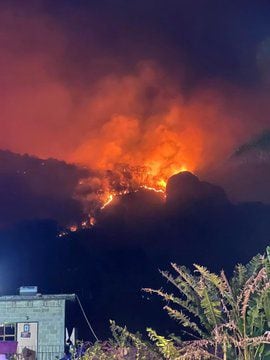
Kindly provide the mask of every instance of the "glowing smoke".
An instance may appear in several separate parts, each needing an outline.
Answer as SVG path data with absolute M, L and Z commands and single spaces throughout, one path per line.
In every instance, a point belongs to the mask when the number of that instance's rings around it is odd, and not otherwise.
M 112 189 L 119 192 L 135 188 L 144 184 L 157 189 L 162 189 L 171 175 L 185 169 L 199 173 L 211 168 L 230 155 L 235 147 L 244 142 L 265 126 L 267 119 L 258 115 L 258 110 L 266 114 L 270 111 L 267 96 L 261 97 L 259 91 L 255 94 L 220 82 L 210 84 L 202 83 L 187 94 L 181 87 L 181 79 L 174 78 L 171 72 L 159 65 L 159 61 L 142 61 L 138 58 L 137 65 L 127 72 L 123 59 L 123 70 L 113 71 L 114 58 L 106 60 L 113 65 L 94 77 L 96 70 L 92 63 L 98 62 L 102 57 L 94 41 L 92 47 L 94 61 L 80 71 L 93 82 L 87 84 L 77 83 L 71 75 L 73 71 L 68 51 L 69 35 L 50 16 L 46 15 L 38 8 L 31 13 L 19 7 L 16 13 L 13 8 L 4 8 L 0 16 L 0 51 L 2 84 L 0 101 L 1 113 L 0 147 L 23 153 L 33 154 L 44 158 L 51 157 L 77 163 L 95 170 L 95 175 L 80 183 L 77 196 L 87 198 L 87 202 L 96 201 L 96 194 L 103 193 L 106 200 Z

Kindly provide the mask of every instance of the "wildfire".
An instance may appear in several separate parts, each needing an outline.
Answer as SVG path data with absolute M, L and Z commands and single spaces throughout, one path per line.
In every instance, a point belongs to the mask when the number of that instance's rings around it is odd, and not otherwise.
M 135 188 L 123 190 L 118 192 L 114 190 L 113 192 L 109 193 L 107 197 L 105 199 L 102 206 L 101 205 L 100 210 L 102 210 L 112 203 L 116 196 L 120 196 L 128 194 L 134 192 L 132 193 L 137 192 L 141 189 L 145 189 L 146 190 L 151 191 L 162 194 L 163 194 L 165 198 L 165 193 L 167 182 L 167 180 L 163 179 L 163 178 L 157 181 L 156 182 L 156 187 L 150 177 L 149 185 L 147 184 L 140 184 Z M 178 170 L 174 170 L 171 176 L 177 173 L 187 171 L 187 167 L 183 166 Z
M 115 196 L 113 194 L 109 194 L 109 196 L 107 200 L 105 202 L 101 207 L 100 209 L 102 210 L 110 204 L 113 200 Z
M 131 170 L 127 168 L 122 168 L 122 172 L 120 175 L 117 172 L 112 174 L 118 179 L 118 183 L 115 179 L 111 183 L 106 181 L 105 180 L 105 185 L 104 192 L 99 190 L 96 195 L 99 199 L 99 203 L 101 203 L 96 210 L 102 211 L 111 204 L 116 197 L 120 197 L 128 194 L 135 193 L 141 190 L 141 189 L 155 192 L 160 194 L 165 200 L 166 194 L 165 194 L 167 182 L 169 177 L 180 172 L 187 171 L 187 167 L 181 165 L 180 169 L 173 170 L 170 176 L 164 177 L 157 180 L 153 177 L 149 171 L 142 174 L 138 167 L 135 171 L 130 173 Z M 84 220 L 79 224 L 75 224 L 71 225 L 68 229 L 63 231 L 59 233 L 59 237 L 66 236 L 70 232 L 76 232 L 82 229 L 87 229 L 91 227 L 96 225 L 95 211 L 91 210 L 86 220 Z M 122 177 L 123 173 L 128 176 L 129 181 L 125 181 Z M 135 177 L 135 181 L 131 181 L 131 174 Z M 80 181 L 79 185 L 81 186 L 85 185 L 83 181 Z M 125 189 L 117 190 L 119 186 L 125 187 Z M 142 184 L 140 179 L 144 179 L 146 183 Z M 112 187 L 110 192 L 106 187 Z
M 156 188 L 149 186 L 145 185 L 141 185 L 143 186 L 140 186 L 140 188 L 145 189 L 151 191 L 153 191 L 159 193 L 164 193 L 165 191 L 165 189 Z M 165 186 L 166 188 L 166 185 Z
M 163 179 L 162 179 L 157 182 L 158 186 L 162 187 L 164 190 L 166 187 L 167 182 Z
M 205 126 L 201 126 L 198 119 L 204 111 L 206 102 L 203 96 L 202 101 L 186 102 L 181 95 L 176 93 L 173 84 L 163 84 L 164 76 L 154 66 L 146 64 L 134 74 L 116 81 L 112 78 L 106 79 L 105 83 L 101 84 L 88 107 L 84 109 L 84 124 L 89 127 L 75 149 L 70 154 L 70 161 L 90 169 L 92 175 L 81 183 L 81 189 L 78 189 L 78 198 L 84 205 L 85 212 L 95 216 L 97 212 L 103 210 L 110 205 L 117 197 L 144 189 L 158 193 L 164 197 L 168 179 L 174 174 L 184 171 L 195 171 L 203 161 L 204 141 L 206 137 L 208 145 L 209 132 Z M 216 119 L 216 112 L 214 107 L 213 113 L 206 107 L 207 115 Z
M 74 225 L 70 226 L 69 230 L 72 232 L 76 232 L 78 230 L 78 226 L 77 225 Z
M 94 226 L 96 224 L 96 220 L 92 215 L 89 220 L 89 222 L 90 226 Z
M 116 197 L 120 197 L 128 194 L 137 192 L 141 189 L 155 192 L 165 196 L 166 185 L 169 177 L 180 172 L 187 171 L 186 165 L 178 168 L 171 169 L 170 173 L 163 173 L 158 176 L 149 169 L 144 166 L 140 167 L 138 166 L 134 167 L 123 164 L 118 164 L 113 169 L 106 172 L 102 172 L 93 178 L 87 179 L 84 181 L 80 181 L 79 186 L 82 186 L 82 197 L 78 196 L 79 200 L 85 201 L 86 212 L 90 213 L 88 222 L 83 222 L 82 227 L 93 226 L 95 221 L 94 220 L 96 211 L 102 211 L 111 204 Z M 85 190 L 88 186 L 89 195 L 86 194 Z
M 165 200 L 166 194 L 166 187 L 169 177 L 180 172 L 187 171 L 187 167 L 183 165 L 177 169 L 176 165 L 169 173 L 158 176 L 154 174 L 154 176 L 152 170 L 145 167 L 131 167 L 126 165 L 120 164 L 113 169 L 109 171 L 107 175 L 104 173 L 100 174 L 99 178 L 79 182 L 79 186 L 85 187 L 87 184 L 90 185 L 90 190 L 86 211 L 89 214 L 86 219 L 79 224 L 73 224 L 66 230 L 60 233 L 59 236 L 66 236 L 70 232 L 76 232 L 79 230 L 90 228 L 96 225 L 96 215 L 98 211 L 102 211 L 110 205 L 115 199 L 128 194 L 135 193 L 141 190 L 151 191 L 160 194 Z M 88 198 L 83 191 L 83 199 Z M 91 205 L 94 199 L 95 206 Z M 86 182 L 90 181 L 90 184 Z
M 120 191 L 118 192 L 115 191 L 111 193 L 110 192 L 107 198 L 103 204 L 100 208 L 100 210 L 102 210 L 108 206 L 113 201 L 116 196 L 121 196 L 131 193 L 131 191 L 127 189 L 127 190 Z M 135 190 L 132 192 L 136 192 L 139 190 Z

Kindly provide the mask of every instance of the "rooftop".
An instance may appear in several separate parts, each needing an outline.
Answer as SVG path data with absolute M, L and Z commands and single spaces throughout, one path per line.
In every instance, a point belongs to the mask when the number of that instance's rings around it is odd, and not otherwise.
M 47 295 L 39 294 L 40 293 L 33 295 L 10 295 L 0 296 L 0 301 L 18 301 L 47 300 L 67 300 L 74 301 L 76 297 L 76 295 L 74 294 L 53 294 Z

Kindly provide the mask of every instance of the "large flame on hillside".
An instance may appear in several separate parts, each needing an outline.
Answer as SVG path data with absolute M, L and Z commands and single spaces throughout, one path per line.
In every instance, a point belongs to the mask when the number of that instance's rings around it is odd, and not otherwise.
M 133 74 L 118 76 L 108 76 L 100 80 L 93 90 L 92 96 L 82 105 L 77 115 L 79 120 L 75 135 L 80 134 L 77 144 L 70 153 L 68 160 L 92 170 L 90 177 L 82 180 L 78 187 L 77 196 L 84 204 L 90 219 L 94 216 L 96 210 L 106 208 L 116 197 L 137 191 L 143 188 L 163 194 L 169 177 L 179 172 L 187 170 L 196 173 L 205 167 L 218 162 L 229 153 L 238 140 L 237 136 L 232 136 L 234 124 L 227 108 L 225 112 L 226 103 L 218 91 L 208 88 L 198 90 L 188 97 L 183 95 L 180 89 L 175 86 L 172 80 L 167 78 L 162 71 L 152 64 L 144 63 L 138 67 Z M 240 130 L 241 125 L 238 121 L 236 129 Z
M 89 217 L 83 224 L 93 223 L 95 210 L 110 205 L 115 197 L 143 188 L 162 193 L 170 176 L 185 169 L 198 174 L 223 162 L 236 148 L 269 126 L 269 94 L 265 87 L 248 87 L 225 82 L 222 78 L 199 77 L 201 66 L 181 64 L 181 54 L 174 59 L 171 69 L 163 56 L 165 48 L 145 54 L 132 41 L 121 50 L 106 43 L 103 50 L 103 27 L 95 29 L 96 21 L 88 29 L 90 37 L 80 38 L 80 31 L 75 32 L 65 27 L 65 21 L 55 22 L 55 18 L 41 7 L 25 6 L 25 2 L 15 2 L 24 4 L 21 8 L 5 5 L 0 13 L 1 46 L 0 50 L 1 68 L 1 94 L 0 99 L 1 117 L 0 148 L 21 154 L 33 155 L 43 159 L 52 158 L 81 166 L 89 170 L 89 177 L 81 180 L 75 195 L 84 204 L 85 212 Z M 76 16 L 76 21 L 81 21 L 80 16 Z M 83 45 L 87 41 L 87 52 Z M 152 59 L 144 58 L 151 55 Z M 198 56 L 198 65 L 201 60 Z
M 114 189 L 110 189 L 112 190 L 107 192 L 106 191 L 105 189 L 104 196 L 105 194 L 105 199 L 100 209 L 102 210 L 108 206 L 113 200 L 115 196 L 124 195 L 125 195 L 131 192 L 136 192 L 142 189 L 143 190 L 152 191 L 161 194 L 165 197 L 165 194 L 167 182 L 168 179 L 166 177 L 160 178 L 160 180 L 153 181 L 151 177 L 151 172 L 149 177 L 148 178 L 149 182 L 147 182 L 147 179 L 143 182 L 138 181 L 135 174 L 134 185 L 133 187 L 128 186 L 131 184 L 123 184 L 126 188 L 123 190 L 118 191 Z M 187 171 L 186 167 L 181 167 L 181 169 L 171 174 L 171 176 L 175 174 L 180 172 Z M 104 198 L 103 196 L 100 198 Z
M 80 199 L 92 208 L 104 208 L 113 201 L 115 196 L 129 193 L 143 188 L 162 193 L 164 192 L 168 178 L 175 174 L 186 170 L 194 172 L 221 157 L 231 145 L 233 139 L 227 136 L 229 129 L 228 125 L 224 120 L 224 116 L 222 99 L 213 91 L 199 91 L 197 97 L 185 98 L 182 94 L 164 74 L 152 64 L 147 63 L 138 67 L 136 73 L 123 76 L 109 76 L 101 80 L 94 89 L 91 99 L 84 104 L 78 114 L 80 135 L 77 145 L 70 154 L 68 160 L 93 170 L 90 177 L 81 181 L 78 191 Z M 222 146 L 216 147 L 219 142 L 216 134 L 221 132 L 223 136 Z
M 156 192 L 164 197 L 167 180 L 173 175 L 186 170 L 197 173 L 223 161 L 250 130 L 246 123 L 238 119 L 228 107 L 226 98 L 217 90 L 207 87 L 198 89 L 187 96 L 155 66 L 147 64 L 140 65 L 132 74 L 103 77 L 93 88 L 91 95 L 82 99 L 73 125 L 67 128 L 67 141 L 72 129 L 71 149 L 64 156 L 65 160 L 89 169 L 91 175 L 81 180 L 76 192 L 76 197 L 83 204 L 87 219 L 83 221 L 83 227 L 95 224 L 96 213 L 103 210 L 113 203 L 116 198 L 143 189 Z
M 156 189 L 164 189 L 168 178 L 179 171 L 187 170 L 197 173 L 220 162 L 230 155 L 232 150 L 251 130 L 246 119 L 241 119 L 238 113 L 233 111 L 228 105 L 228 101 L 221 89 L 207 85 L 198 87 L 187 95 L 181 88 L 181 80 L 175 81 L 162 70 L 154 64 L 145 62 L 128 74 L 114 75 L 107 76 L 99 80 L 93 87 L 91 96 L 84 98 L 76 115 L 76 124 L 73 128 L 72 149 L 64 159 L 105 174 L 102 185 L 97 178 L 91 180 L 91 188 L 106 188 L 117 192 L 143 186 L 147 186 Z M 232 94 L 235 89 L 230 89 Z
M 166 199 L 166 186 L 168 178 L 175 174 L 183 171 L 187 171 L 187 168 L 183 166 L 171 173 L 153 174 L 149 168 L 136 166 L 137 167 L 132 167 L 126 164 L 116 164 L 113 170 L 102 171 L 96 172 L 95 175 L 80 181 L 77 191 L 76 196 L 85 207 L 86 218 L 79 224 L 72 224 L 69 228 L 70 232 L 75 232 L 78 230 L 91 227 L 96 224 L 96 214 L 106 208 L 113 203 L 114 199 L 123 196 L 140 191 L 148 191 L 155 192 L 162 199 Z M 59 235 L 61 236 L 66 235 L 67 231 L 65 231 Z

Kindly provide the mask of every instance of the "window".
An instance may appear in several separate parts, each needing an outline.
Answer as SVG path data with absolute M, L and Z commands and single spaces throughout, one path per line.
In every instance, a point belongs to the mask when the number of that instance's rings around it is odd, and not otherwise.
M 15 341 L 16 339 L 16 325 L 12 323 L 13 324 L 4 324 L 0 325 L 0 341 Z

